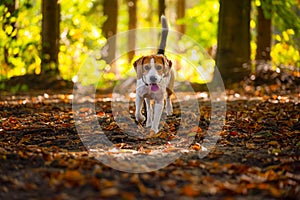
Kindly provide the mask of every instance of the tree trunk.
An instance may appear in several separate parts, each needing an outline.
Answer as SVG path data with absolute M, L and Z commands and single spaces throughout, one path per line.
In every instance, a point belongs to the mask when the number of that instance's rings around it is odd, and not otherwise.
M 159 17 L 159 21 L 160 21 L 160 17 L 161 15 L 165 15 L 165 8 L 166 10 L 165 0 L 159 0 L 159 7 L 158 5 L 159 8 L 158 13 Z
M 185 16 L 185 5 L 186 1 L 184 0 L 177 0 L 176 9 L 176 14 L 177 20 L 180 19 L 184 18 Z M 185 30 L 186 28 L 184 24 L 179 24 L 181 25 L 177 25 L 177 31 L 183 34 L 185 33 Z
M 107 19 L 104 23 L 102 28 L 104 36 L 108 39 L 109 38 L 113 36 L 117 33 L 117 29 L 118 9 L 118 0 L 104 0 L 103 3 L 103 12 L 106 17 L 107 15 Z M 116 38 L 114 39 L 110 39 L 105 46 L 102 51 L 103 59 L 109 64 L 114 61 L 115 57 L 116 47 Z M 114 71 L 114 69 L 111 70 Z
M 16 11 L 17 5 L 16 0 L 11 0 L 13 1 L 4 1 L 4 4 L 8 11 L 4 12 L 3 17 L 5 19 L 2 29 L 11 40 L 16 40 L 17 38 L 17 26 L 15 21 L 11 22 L 11 18 L 13 17 L 17 17 L 17 13 Z M 4 46 L 4 61 L 6 65 L 10 65 L 9 58 L 10 57 L 9 52 L 9 44 L 7 43 L 8 44 Z M 8 13 L 9 13 L 9 17 L 6 17 Z M 13 29 L 9 30 L 11 26 L 11 28 Z M 14 55 L 12 56 L 16 56 L 18 55 Z
M 42 40 L 42 54 L 41 58 L 42 60 L 41 69 L 41 73 L 44 74 L 46 73 L 50 75 L 55 75 L 59 74 L 58 64 L 59 42 L 59 36 L 60 32 L 59 28 L 60 18 L 60 7 L 59 0 L 43 0 L 42 3 L 42 13 L 43 17 L 42 22 L 42 34 L 41 32 Z
M 153 4 L 156 2 L 153 1 L 148 1 L 147 10 L 147 14 L 145 18 L 146 22 L 147 21 L 149 25 L 149 27 L 151 27 L 155 26 L 153 22 L 153 16 L 157 16 L 156 15 L 154 11 L 155 9 Z
M 136 6 L 137 4 L 137 0 L 128 0 L 128 8 L 129 20 L 128 24 L 130 32 L 129 31 L 128 38 L 128 50 L 129 48 L 128 57 L 128 63 L 132 63 L 131 62 L 135 54 L 135 49 L 134 51 L 136 44 L 136 29 L 135 31 L 137 24 L 137 10 Z
M 243 79 L 250 71 L 243 67 L 244 64 L 250 62 L 250 6 L 251 8 L 250 0 L 220 0 L 220 7 L 218 29 L 218 43 L 217 54 L 216 59 L 217 65 L 220 71 L 224 82 L 227 84 L 234 82 L 237 82 Z
M 265 16 L 261 6 L 260 6 L 258 7 L 257 8 L 258 12 L 257 21 L 257 39 L 256 44 L 257 42 L 256 57 L 255 59 L 257 63 L 257 66 L 263 63 L 265 63 L 271 60 L 270 52 L 271 50 L 271 19 L 267 19 Z

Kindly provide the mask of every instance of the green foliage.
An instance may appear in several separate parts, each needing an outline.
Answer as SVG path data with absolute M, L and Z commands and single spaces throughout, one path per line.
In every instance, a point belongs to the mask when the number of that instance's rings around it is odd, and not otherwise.
M 300 67 L 300 58 L 299 51 L 295 46 L 295 45 L 290 44 L 292 43 L 291 38 L 293 38 L 295 34 L 293 30 L 291 29 L 286 29 L 288 30 L 284 31 L 280 34 L 275 34 L 274 37 L 276 42 L 273 46 L 272 48 L 271 55 L 273 63 L 277 66 L 282 66 L 280 65 L 287 66 L 293 66 Z
M 100 54 L 100 49 L 104 46 L 105 42 L 105 38 L 101 34 L 101 27 L 105 19 L 100 13 L 102 8 L 95 0 L 92 1 L 88 0 L 83 1 L 79 0 L 74 0 L 70 1 L 61 1 L 61 22 L 60 26 L 61 32 L 61 43 L 59 57 L 59 69 L 61 74 L 63 78 L 70 80 L 77 72 L 84 62 L 87 54 L 98 51 Z
M 219 5 L 219 1 L 217 0 L 202 0 L 199 4 L 191 8 L 186 11 L 186 17 L 177 21 L 178 24 L 185 24 L 186 26 L 186 34 L 191 37 L 198 42 L 202 46 L 206 49 L 207 49 L 217 44 L 217 31 L 218 19 Z
M 114 74 L 111 67 L 106 65 L 101 59 L 99 54 L 106 41 L 102 34 L 101 27 L 106 18 L 102 13 L 102 0 L 70 0 L 61 2 L 60 42 L 59 63 L 60 75 L 65 79 L 72 80 L 80 68 L 82 69 L 76 78 L 85 85 L 96 85 L 100 87 L 112 80 L 116 80 L 127 75 L 133 75 L 132 63 L 128 63 L 127 55 L 120 55 L 115 64 L 118 68 L 118 72 Z M 15 13 L 9 13 L 3 2 L 0 2 L 0 80 L 9 78 L 16 75 L 33 74 L 39 74 L 41 70 L 41 60 L 40 56 L 41 44 L 41 0 L 30 1 L 26 0 L 18 0 L 18 7 Z M 201 83 L 210 80 L 214 64 L 213 60 L 209 58 L 205 52 L 217 45 L 217 36 L 219 4 L 219 0 L 202 0 L 195 2 L 187 1 L 186 17 L 175 22 L 186 25 L 186 35 L 191 37 L 167 38 L 171 41 L 178 41 L 178 48 L 185 50 L 177 53 L 181 56 L 167 55 L 178 64 L 179 79 L 183 80 L 187 79 Z M 274 43 L 271 54 L 274 65 L 279 66 L 300 66 L 299 46 L 300 30 L 300 20 L 295 10 L 299 9 L 299 1 L 293 0 L 255 0 L 254 4 L 262 6 L 266 17 L 272 18 L 272 22 L 275 26 L 273 37 Z M 157 11 L 158 1 L 138 0 L 138 28 L 155 27 L 160 27 Z M 119 5 L 118 31 L 123 32 L 128 30 L 128 0 L 121 0 Z M 167 7 L 170 23 L 173 19 L 175 4 L 167 0 Z M 125 52 L 127 48 L 127 37 L 118 41 L 120 46 L 119 52 Z M 253 36 L 255 37 L 255 11 L 250 22 Z M 254 59 L 255 39 L 251 42 L 252 52 L 251 58 Z M 139 41 L 139 46 L 143 47 L 148 41 Z M 8 56 L 4 56 L 4 49 L 7 49 Z M 12 3 L 14 0 L 5 0 L 5 3 Z M 194 66 L 193 70 L 189 70 L 190 65 Z M 136 57 L 140 56 L 140 52 L 136 52 Z M 199 70 L 204 74 L 199 77 Z M 17 23 L 17 29 L 12 25 Z M 190 45 L 194 42 L 200 45 Z M 170 27 L 176 27 L 172 23 Z
M 276 65 L 295 66 L 300 68 L 300 59 L 299 55 L 300 39 L 300 18 L 296 15 L 295 10 L 299 9 L 300 5 L 296 5 L 296 0 L 288 0 L 286 1 L 274 1 L 272 5 L 274 6 L 274 14 L 275 12 L 274 20 L 275 26 L 282 32 L 275 35 L 275 39 L 276 44 L 273 46 L 272 50 L 271 55 Z
M 29 90 L 29 87 L 25 84 L 17 84 L 15 85 L 10 88 L 10 92 L 14 93 L 21 92 L 25 92 Z
M 0 74 L 0 79 L 9 78 L 18 75 L 23 75 L 27 73 L 34 74 L 39 74 L 41 70 L 41 60 L 40 56 L 41 42 L 41 21 L 42 17 L 41 12 L 41 1 L 35 1 L 30 4 L 28 0 L 19 0 L 19 6 L 15 15 L 10 14 L 4 5 L 0 5 L 0 27 L 4 27 L 0 32 L 0 63 L 1 67 Z M 72 0 L 70 1 L 61 1 L 61 19 L 60 28 L 61 34 L 59 60 L 59 66 L 60 74 L 63 78 L 71 80 L 84 61 L 85 55 L 90 52 L 99 51 L 106 41 L 101 34 L 101 28 L 102 24 L 105 19 L 101 14 L 101 5 L 96 0 Z M 3 50 L 5 46 L 8 50 L 8 63 L 5 63 Z M 13 27 L 8 23 L 17 22 L 17 29 L 12 33 Z
M 175 56 L 174 55 L 170 56 L 171 60 L 176 61 L 178 65 L 177 70 L 178 75 L 177 80 L 182 81 L 188 80 L 192 82 L 199 83 L 206 83 L 211 81 L 215 65 L 215 61 L 209 56 L 207 52 L 200 44 L 184 34 L 181 38 L 178 45 L 180 49 L 184 49 L 184 51 Z
M 294 30 L 295 39 L 298 38 L 299 40 L 300 36 L 300 20 L 298 16 L 296 15 L 295 11 L 299 5 L 297 5 L 295 0 L 288 0 L 282 1 L 276 0 L 278 1 L 272 1 L 268 0 L 267 3 L 271 5 L 268 6 L 271 6 L 272 12 L 274 15 L 274 20 L 275 26 L 279 28 L 282 32 L 283 31 L 290 29 Z
M 89 56 L 84 56 L 86 57 L 83 62 L 75 79 L 76 83 L 78 81 L 81 85 L 85 86 L 89 86 L 92 85 L 98 87 L 104 86 L 106 82 L 110 81 L 115 79 L 114 74 L 108 72 L 109 67 L 104 60 L 97 60 L 96 61 L 95 56 L 91 55 Z
M 299 47 L 300 43 L 300 19 L 295 12 L 299 12 L 300 3 L 293 0 L 288 0 L 284 1 L 280 0 L 257 0 L 256 3 L 257 6 L 262 6 L 264 13 L 266 18 L 272 18 L 272 22 L 277 30 L 274 31 L 273 38 L 275 40 L 275 44 L 271 50 L 271 54 L 272 60 L 274 65 L 279 66 L 296 66 L 300 67 Z
M 0 44 L 1 54 L 0 52 L 1 77 L 6 78 L 17 75 L 22 75 L 28 73 L 33 73 L 39 69 L 41 61 L 39 57 L 40 37 L 40 27 L 41 15 L 36 8 L 41 6 L 38 1 L 33 4 L 28 9 L 28 1 L 20 0 L 18 10 L 14 13 L 9 13 L 7 8 L 3 5 L 0 6 L 0 27 L 4 27 L 0 32 L 0 38 L 1 36 Z M 5 47 L 8 51 L 8 63 L 4 63 L 4 57 L 3 50 Z M 12 23 L 17 23 L 17 29 L 13 29 Z
M 206 53 L 216 46 L 217 42 L 217 27 L 218 23 L 219 1 L 217 0 L 202 0 L 196 5 L 186 10 L 186 16 L 182 19 L 177 20 L 177 24 L 182 25 L 182 24 L 186 25 L 186 31 L 185 35 L 190 36 L 190 37 L 183 36 L 179 41 L 178 46 L 185 51 L 179 53 L 183 56 L 180 58 L 176 58 L 176 59 L 180 66 L 178 72 L 178 80 L 189 80 L 193 82 L 202 83 L 208 82 L 212 79 L 215 63 L 215 61 Z

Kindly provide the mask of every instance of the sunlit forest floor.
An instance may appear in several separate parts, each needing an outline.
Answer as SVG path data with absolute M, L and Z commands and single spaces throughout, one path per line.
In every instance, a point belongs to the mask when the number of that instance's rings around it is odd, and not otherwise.
M 253 81 L 250 77 L 241 83 L 231 85 L 227 91 L 227 99 L 226 120 L 223 129 L 219 132 L 220 138 L 215 146 L 211 147 L 206 157 L 199 156 L 205 151 L 202 144 L 206 139 L 210 121 L 210 105 L 205 96 L 200 96 L 198 100 L 201 110 L 198 127 L 187 127 L 193 134 L 194 142 L 185 149 L 180 157 L 165 167 L 155 171 L 140 174 L 122 172 L 104 165 L 88 152 L 76 130 L 72 108 L 72 88 L 57 90 L 31 90 L 15 94 L 3 91 L 0 100 L 0 199 L 159 199 L 283 199 L 300 199 L 300 125 L 299 82 L 298 78 L 275 74 L 258 77 Z M 111 94 L 97 94 L 96 99 L 96 117 L 100 124 L 102 123 L 107 137 L 113 142 L 113 147 L 119 155 L 130 161 L 137 153 L 146 154 L 154 153 L 158 155 L 180 149 L 180 146 L 172 146 L 172 138 L 176 138 L 176 134 L 172 133 L 173 129 L 181 119 L 179 103 L 174 102 L 174 115 L 167 119 L 169 129 L 164 129 L 161 134 L 156 137 L 148 139 L 133 138 L 121 132 L 114 122 L 111 107 Z M 163 152 L 153 150 L 156 145 L 165 147 Z M 87 108 L 81 108 L 82 116 L 89 112 Z M 134 110 L 134 102 L 130 102 L 130 109 Z

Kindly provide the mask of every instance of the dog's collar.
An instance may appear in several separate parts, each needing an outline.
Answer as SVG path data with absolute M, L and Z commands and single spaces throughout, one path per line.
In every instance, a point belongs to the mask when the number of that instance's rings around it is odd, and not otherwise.
M 145 85 L 148 86 L 149 86 L 149 84 L 145 82 L 144 77 L 145 76 L 142 76 L 142 80 Z

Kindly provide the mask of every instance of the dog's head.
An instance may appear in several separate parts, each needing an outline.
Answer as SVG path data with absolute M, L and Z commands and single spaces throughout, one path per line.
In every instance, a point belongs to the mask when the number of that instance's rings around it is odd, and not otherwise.
M 157 55 L 143 56 L 137 60 L 133 64 L 137 74 L 137 79 L 139 79 L 143 78 L 143 80 L 146 84 L 151 85 L 155 85 L 159 84 L 162 79 L 169 74 L 169 72 L 172 66 L 172 64 L 171 60 L 167 59 L 164 55 L 159 54 Z

